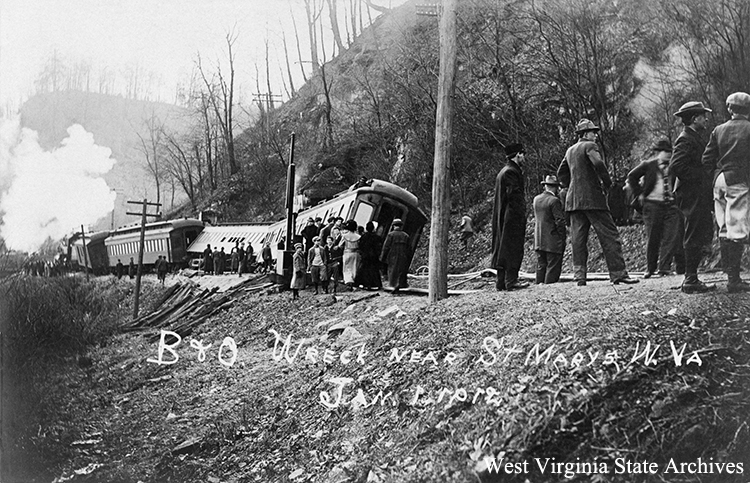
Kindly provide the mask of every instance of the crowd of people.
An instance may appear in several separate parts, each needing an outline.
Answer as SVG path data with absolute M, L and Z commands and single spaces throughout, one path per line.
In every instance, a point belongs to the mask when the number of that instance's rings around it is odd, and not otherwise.
M 706 139 L 707 114 L 713 112 L 698 101 L 687 102 L 674 114 L 684 126 L 673 146 L 668 139 L 660 139 L 651 146 L 650 156 L 627 174 L 627 188 L 632 194 L 634 207 L 642 213 L 647 237 L 647 265 L 644 278 L 671 275 L 673 262 L 676 274 L 684 274 L 681 290 L 689 294 L 709 292 L 716 289 L 716 285 L 702 282 L 698 277 L 698 268 L 717 231 L 720 244 L 722 266 L 728 278 L 727 291 L 733 293 L 750 291 L 750 285 L 741 279 L 740 274 L 744 245 L 750 241 L 750 95 L 742 91 L 727 96 L 726 105 L 731 119 L 715 128 Z M 613 184 L 596 142 L 599 129 L 591 120 L 583 119 L 576 126 L 577 142 L 568 149 L 555 175 L 549 175 L 542 181 L 543 192 L 534 198 L 533 207 L 535 220 L 534 243 L 537 258 L 536 283 L 554 283 L 559 281 L 566 237 L 571 238 L 574 279 L 579 287 L 587 285 L 588 236 L 592 225 L 600 243 L 612 284 L 633 284 L 639 281 L 630 277 L 625 265 L 620 237 L 607 203 L 607 193 Z M 497 270 L 496 290 L 514 290 L 526 288 L 530 285 L 520 280 L 518 274 L 523 259 L 526 222 L 523 169 L 525 154 L 523 144 L 513 143 L 505 147 L 506 163 L 496 178 L 492 231 L 492 267 Z
M 241 277 L 243 274 L 253 272 L 256 268 L 256 264 L 254 250 L 251 244 L 237 241 L 228 255 L 223 247 L 215 247 L 212 249 L 209 243 L 204 251 L 200 264 L 200 268 L 206 274 L 220 275 L 229 274 L 236 274 Z M 264 244 L 263 253 L 265 259 L 265 250 L 266 246 Z
M 293 299 L 298 299 L 300 290 L 306 288 L 308 271 L 315 294 L 319 294 L 321 289 L 324 293 L 337 293 L 337 287 L 340 281 L 351 291 L 356 287 L 375 290 L 383 287 L 381 272 L 385 271 L 388 283 L 395 293 L 408 286 L 406 276 L 410 259 L 409 235 L 403 231 L 404 222 L 400 219 L 394 219 L 391 224 L 391 230 L 384 239 L 375 232 L 375 223 L 369 222 L 363 227 L 358 225 L 355 220 L 344 221 L 342 217 L 330 217 L 326 225 L 322 225 L 322 219 L 309 218 L 300 234 L 301 242 L 294 243 L 293 270 L 291 285 Z M 283 250 L 285 240 L 279 241 L 279 248 Z

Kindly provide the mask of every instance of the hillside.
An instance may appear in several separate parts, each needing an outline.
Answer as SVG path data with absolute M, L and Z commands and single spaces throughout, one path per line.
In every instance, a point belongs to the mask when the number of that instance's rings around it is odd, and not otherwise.
M 678 291 L 680 277 L 664 277 L 624 288 L 597 281 L 582 289 L 569 283 L 536 287 L 511 294 L 494 292 L 492 280 L 474 282 L 477 292 L 428 305 L 425 298 L 361 292 L 314 296 L 308 290 L 294 303 L 288 293 L 252 293 L 237 299 L 228 311 L 205 321 L 180 343 L 164 351 L 161 360 L 176 363 L 159 366 L 159 331 L 112 335 L 89 349 L 28 367 L 35 376 L 23 385 L 9 373 L 14 388 L 26 387 L 26 400 L 38 403 L 19 405 L 23 392 L 16 393 L 5 414 L 24 415 L 14 424 L 19 436 L 8 450 L 15 458 L 7 481 L 142 482 L 428 482 L 506 481 L 534 483 L 572 481 L 629 482 L 745 482 L 750 463 L 748 422 L 750 387 L 747 329 L 748 295 L 727 295 L 722 286 L 718 293 L 690 296 Z M 133 281 L 108 278 L 94 282 L 125 295 Z M 513 463 L 499 474 L 489 473 L 490 460 Z M 190 338 L 207 347 L 203 361 Z M 153 302 L 162 289 L 148 282 Z M 706 275 L 710 282 L 724 277 Z M 128 302 L 120 308 L 126 318 Z M 341 401 L 336 387 L 344 387 Z
M 150 200 L 156 200 L 155 180 L 148 170 L 138 133 L 148 140 L 148 133 L 145 122 L 155 116 L 170 129 L 183 129 L 188 125 L 187 110 L 173 105 L 128 99 L 122 97 L 81 91 L 61 91 L 35 95 L 25 102 L 20 110 L 22 126 L 39 132 L 39 145 L 47 151 L 58 147 L 67 134 L 66 130 L 73 124 L 80 124 L 93 135 L 95 144 L 112 149 L 112 158 L 117 161 L 111 171 L 104 176 L 108 186 L 117 192 L 114 217 L 100 220 L 93 228 L 97 230 L 109 229 L 112 224 L 116 227 L 133 222 L 133 217 L 125 215 L 126 211 L 133 211 L 125 205 L 127 200 L 140 200 L 147 196 Z M 164 211 L 169 210 L 172 203 L 171 187 L 164 183 L 161 189 L 161 199 Z M 178 189 L 174 197 L 174 203 L 178 204 L 186 198 Z

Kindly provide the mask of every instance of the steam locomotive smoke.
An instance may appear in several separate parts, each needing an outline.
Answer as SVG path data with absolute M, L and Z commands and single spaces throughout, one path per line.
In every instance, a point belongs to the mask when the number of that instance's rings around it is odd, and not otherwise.
M 49 152 L 43 150 L 39 145 L 37 132 L 25 128 L 20 129 L 18 120 L 3 120 L 0 124 L 0 233 L 9 248 L 30 252 L 37 250 L 49 236 L 54 240 L 60 239 L 82 225 L 88 225 L 109 214 L 113 208 L 116 192 L 110 190 L 102 176 L 110 170 L 116 161 L 111 157 L 111 149 L 94 144 L 93 135 L 77 124 L 67 128 L 68 136 L 61 142 L 61 146 Z

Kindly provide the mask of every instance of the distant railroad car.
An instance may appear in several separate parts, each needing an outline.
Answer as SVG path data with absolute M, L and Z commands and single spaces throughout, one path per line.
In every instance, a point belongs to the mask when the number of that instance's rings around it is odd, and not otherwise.
M 207 245 L 211 245 L 212 250 L 217 249 L 221 250 L 222 246 L 227 255 L 231 254 L 233 248 L 239 243 L 245 243 L 246 248 L 248 243 L 252 246 L 256 260 L 259 255 L 261 250 L 263 241 L 267 235 L 270 223 L 250 223 L 246 224 L 223 224 L 215 226 L 206 226 L 203 230 L 188 248 L 189 257 L 194 261 L 200 259 Z
M 403 188 L 383 180 L 371 180 L 363 185 L 354 185 L 347 191 L 341 193 L 331 199 L 299 212 L 296 219 L 294 230 L 295 236 L 300 234 L 308 219 L 319 217 L 326 223 L 330 216 L 341 217 L 346 221 L 353 218 L 359 226 L 364 226 L 371 221 L 375 224 L 375 232 L 384 239 L 390 230 L 392 221 L 399 217 L 404 223 L 404 230 L 410 237 L 410 258 L 414 254 L 427 218 L 423 211 L 419 208 L 417 197 Z M 281 253 L 277 245 L 282 236 L 286 236 L 286 220 L 271 224 L 266 240 L 270 243 L 274 258 L 278 260 Z M 277 263 L 277 275 L 284 277 L 282 264 Z
M 86 270 L 90 271 L 95 274 L 105 274 L 108 270 L 108 260 L 105 242 L 110 233 L 109 231 L 102 231 L 91 234 L 85 234 L 85 251 L 84 248 L 84 239 L 79 236 L 72 244 L 72 251 L 73 259 L 77 261 L 79 267 L 86 267 Z
M 144 248 L 143 265 L 148 266 L 153 266 L 160 255 L 165 256 L 168 262 L 174 266 L 187 266 L 188 258 L 188 247 L 199 235 L 204 227 L 203 222 L 195 219 L 176 219 L 145 224 Z M 141 227 L 139 223 L 131 226 L 119 228 L 111 233 L 105 242 L 108 256 L 108 265 L 113 268 L 120 259 L 124 265 L 128 265 L 131 256 L 137 264 L 139 253 Z

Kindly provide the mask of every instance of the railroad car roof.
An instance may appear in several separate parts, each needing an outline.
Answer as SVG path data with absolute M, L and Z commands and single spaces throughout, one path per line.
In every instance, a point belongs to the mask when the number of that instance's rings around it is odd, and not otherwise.
M 266 223 L 238 225 L 238 224 L 213 226 L 206 226 L 196 239 L 192 242 L 188 248 L 188 252 L 195 254 L 202 253 L 206 248 L 209 243 L 214 248 L 220 249 L 223 247 L 226 253 L 230 253 L 232 248 L 234 248 L 237 241 L 246 243 L 250 242 L 253 246 L 254 250 L 258 250 L 268 231 L 270 225 Z

